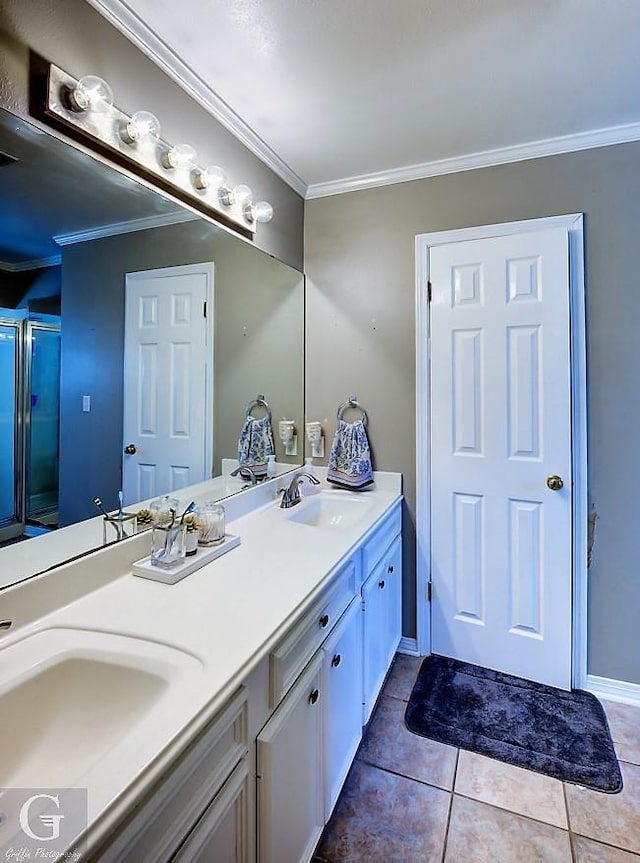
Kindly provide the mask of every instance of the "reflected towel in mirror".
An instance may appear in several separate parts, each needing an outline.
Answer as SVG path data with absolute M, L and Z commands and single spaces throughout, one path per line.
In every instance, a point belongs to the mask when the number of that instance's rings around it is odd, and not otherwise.
M 243 425 L 238 442 L 238 460 L 240 467 L 249 467 L 257 478 L 264 478 L 266 474 L 268 456 L 275 455 L 275 446 L 270 415 L 261 418 L 247 417 Z
M 370 447 L 364 423 L 361 418 L 352 424 L 340 419 L 337 426 L 329 458 L 327 477 L 327 481 L 339 486 L 355 490 L 363 488 L 373 482 Z

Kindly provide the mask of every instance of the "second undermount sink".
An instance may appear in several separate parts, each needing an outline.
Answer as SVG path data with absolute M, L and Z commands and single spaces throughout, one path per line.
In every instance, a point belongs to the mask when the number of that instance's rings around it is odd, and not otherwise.
M 334 491 L 319 493 L 304 499 L 301 503 L 292 508 L 288 517 L 291 523 L 324 528 L 340 528 L 352 526 L 367 516 L 373 504 L 373 499 L 364 494 L 351 494 L 347 492 Z
M 70 628 L 52 628 L 37 632 L 0 650 L 0 710 L 3 726 L 3 753 L 0 766 L 0 787 L 72 787 L 99 763 L 109 759 L 120 744 L 133 733 L 140 732 L 148 721 L 154 722 L 153 712 L 175 698 L 179 699 L 201 671 L 201 663 L 194 657 L 170 646 L 128 636 Z

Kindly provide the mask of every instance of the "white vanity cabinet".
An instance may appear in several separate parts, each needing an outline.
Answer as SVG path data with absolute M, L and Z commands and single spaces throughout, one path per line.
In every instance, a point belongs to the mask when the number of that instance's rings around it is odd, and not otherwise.
M 258 802 L 258 843 L 260 863 L 300 862 L 309 860 L 339 795 L 362 735 L 362 617 L 360 597 L 355 597 L 305 670 L 280 704 L 257 738 Z
M 258 840 L 259 863 L 304 863 L 309 860 L 335 805 L 361 739 L 364 721 L 368 720 L 401 638 L 401 567 L 400 508 L 398 504 L 344 565 L 324 595 L 270 653 L 270 699 L 275 711 L 257 738 Z
M 172 859 L 172 863 L 243 863 L 249 863 L 252 845 L 249 824 L 249 814 L 250 810 L 249 797 L 252 785 L 250 781 L 249 761 L 245 758 L 235 769 L 191 832 L 176 855 Z
M 325 822 L 330 817 L 362 737 L 362 676 L 363 672 L 362 657 L 362 606 L 359 596 L 352 603 L 323 646 L 322 689 L 324 792 Z
M 346 556 L 321 580 L 326 585 L 301 604 L 295 618 L 286 618 L 233 691 L 231 697 L 173 763 L 168 764 L 162 777 L 138 799 L 103 847 L 90 856 L 91 863 L 308 863 L 336 803 L 401 637 L 401 515 L 399 498 L 360 542 L 356 534 L 343 552 Z
M 368 722 L 401 637 L 402 569 L 401 512 L 398 505 L 363 546 L 363 560 L 364 582 L 362 588 L 362 595 L 364 615 L 363 628 L 364 704 L 364 725 Z
M 318 651 L 257 738 L 258 836 L 259 863 L 292 863 L 309 860 L 324 826 L 322 738 L 322 652 Z
M 248 727 L 248 688 L 242 685 L 234 695 L 153 790 L 133 811 L 126 824 L 121 825 L 116 835 L 103 850 L 91 856 L 91 863 L 160 863 L 214 860 L 220 863 L 249 863 L 253 842 L 248 823 L 249 764 Z M 231 843 L 242 851 L 242 855 L 213 857 L 196 853 L 197 846 L 205 844 L 205 838 L 209 842 L 227 846 Z M 208 825 L 206 836 L 203 826 L 206 820 Z

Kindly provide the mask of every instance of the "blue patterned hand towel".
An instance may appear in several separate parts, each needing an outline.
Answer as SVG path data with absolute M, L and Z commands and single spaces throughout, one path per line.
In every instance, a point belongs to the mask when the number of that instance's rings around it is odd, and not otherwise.
M 363 420 L 358 420 L 352 423 L 339 419 L 329 459 L 327 477 L 327 481 L 342 487 L 355 490 L 361 489 L 373 482 L 370 448 Z
M 249 416 L 245 421 L 240 434 L 238 444 L 238 460 L 240 467 L 250 467 L 257 479 L 266 476 L 267 456 L 275 454 L 275 446 L 270 416 L 256 418 Z

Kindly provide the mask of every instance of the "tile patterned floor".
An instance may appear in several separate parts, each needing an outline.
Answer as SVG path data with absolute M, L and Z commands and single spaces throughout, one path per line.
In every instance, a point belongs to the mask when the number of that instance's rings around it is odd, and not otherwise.
M 411 734 L 404 725 L 404 712 L 421 659 L 398 655 L 334 812 L 315 852 L 314 863 L 640 863 L 640 708 L 615 702 L 603 702 L 623 774 L 624 790 L 618 795 L 602 794 Z

